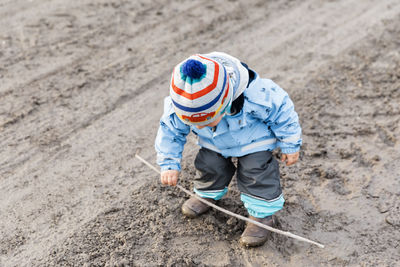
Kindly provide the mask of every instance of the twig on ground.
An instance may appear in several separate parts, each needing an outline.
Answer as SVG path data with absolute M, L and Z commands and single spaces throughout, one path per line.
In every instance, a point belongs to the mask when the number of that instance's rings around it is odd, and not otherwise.
M 191 196 L 194 197 L 205 204 L 214 208 L 229 215 L 256 225 L 263 228 L 275 233 L 287 236 L 301 241 L 313 244 L 321 248 L 325 248 L 323 247 L 325 246 L 319 243 L 300 236 L 293 234 L 289 232 L 280 230 L 261 223 L 240 215 L 227 210 L 220 207 L 194 194 L 178 184 L 176 187 Z M 161 174 L 161 172 L 155 167 L 137 154 L 134 156 L 139 159 L 141 161 L 146 165 L 159 174 Z

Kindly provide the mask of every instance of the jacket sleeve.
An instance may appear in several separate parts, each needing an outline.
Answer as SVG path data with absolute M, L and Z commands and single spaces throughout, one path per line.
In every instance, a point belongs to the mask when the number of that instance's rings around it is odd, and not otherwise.
M 267 79 L 263 79 L 262 87 L 257 88 L 261 91 L 256 90 L 252 92 L 252 101 L 264 107 L 256 110 L 257 117 L 258 117 L 266 124 L 267 124 L 277 139 L 277 145 L 284 154 L 290 154 L 299 151 L 302 143 L 301 134 L 301 127 L 300 127 L 298 115 L 294 109 L 294 104 L 286 92 L 271 80 Z
M 180 161 L 181 163 L 182 154 L 186 141 L 186 137 L 190 131 L 190 127 L 182 122 L 177 116 L 174 112 L 172 104 L 170 97 L 166 97 L 164 101 L 164 113 L 161 118 L 159 127 L 157 135 L 155 142 L 155 149 L 157 153 L 157 162 L 160 167 L 162 171 L 167 170 L 181 170 Z
M 298 115 L 294 109 L 294 105 L 292 101 L 289 97 L 287 93 L 281 89 L 284 93 L 283 98 L 278 98 L 278 101 L 274 105 L 273 111 L 275 111 L 271 116 L 271 130 L 275 135 L 277 139 L 277 145 L 279 146 L 283 154 L 290 154 L 299 151 L 302 143 L 301 134 L 301 128 L 299 122 Z

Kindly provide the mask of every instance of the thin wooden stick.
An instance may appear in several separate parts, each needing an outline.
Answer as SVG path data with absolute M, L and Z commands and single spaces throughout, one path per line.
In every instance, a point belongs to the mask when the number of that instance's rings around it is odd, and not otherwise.
M 256 225 L 272 232 L 273 232 L 293 238 L 301 241 L 313 244 L 321 248 L 325 248 L 323 247 L 325 246 L 319 243 L 300 236 L 293 234 L 289 232 L 280 230 L 269 226 L 248 218 L 232 212 L 222 208 L 194 194 L 183 187 L 179 185 L 177 185 L 178 188 L 187 194 L 193 197 L 194 197 L 205 204 L 214 208 L 220 211 L 229 215 Z M 148 162 L 137 154 L 134 156 L 137 158 L 149 167 L 159 174 L 161 174 L 161 172 L 155 167 Z

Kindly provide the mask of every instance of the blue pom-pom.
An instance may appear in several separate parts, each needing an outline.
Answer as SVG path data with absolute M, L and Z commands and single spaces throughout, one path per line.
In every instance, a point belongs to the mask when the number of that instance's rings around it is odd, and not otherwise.
M 182 72 L 184 75 L 189 77 L 193 79 L 198 79 L 204 75 L 206 71 L 206 67 L 199 61 L 193 59 L 189 59 L 183 64 L 182 68 Z

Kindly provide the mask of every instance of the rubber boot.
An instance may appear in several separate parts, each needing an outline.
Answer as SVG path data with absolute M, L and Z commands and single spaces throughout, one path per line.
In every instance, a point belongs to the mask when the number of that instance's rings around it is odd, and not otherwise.
M 194 197 L 190 197 L 182 206 L 182 213 L 186 216 L 190 218 L 194 218 L 208 211 L 211 207 L 198 200 L 198 199 Z M 212 199 L 208 198 L 204 199 L 214 204 L 216 203 L 216 201 Z
M 256 225 L 248 222 L 246 228 L 241 236 L 240 240 L 240 244 L 246 247 L 253 247 L 260 246 L 264 244 L 268 238 L 271 232 L 267 230 Z M 251 216 L 249 216 L 249 218 L 256 221 L 272 227 L 274 224 L 274 220 L 272 216 L 268 216 L 264 218 L 258 218 Z

